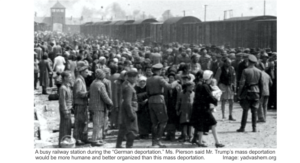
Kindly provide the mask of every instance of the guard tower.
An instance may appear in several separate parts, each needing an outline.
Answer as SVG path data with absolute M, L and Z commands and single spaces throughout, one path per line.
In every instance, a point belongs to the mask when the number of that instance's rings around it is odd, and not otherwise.
M 57 31 L 62 32 L 64 30 L 65 26 L 65 8 L 58 0 L 57 3 L 52 7 L 51 8 L 51 17 L 52 27 L 52 31 Z

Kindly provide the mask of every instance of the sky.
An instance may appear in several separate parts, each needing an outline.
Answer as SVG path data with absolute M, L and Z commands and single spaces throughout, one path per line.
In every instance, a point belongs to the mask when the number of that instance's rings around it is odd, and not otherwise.
M 264 0 L 158 0 L 90 0 L 60 0 L 58 1 L 66 7 L 66 17 L 81 17 L 83 14 L 83 10 L 85 10 L 84 14 L 85 13 L 94 12 L 93 17 L 100 17 L 105 11 L 107 16 L 105 18 L 109 19 L 112 15 L 116 15 L 109 13 L 113 7 L 115 11 L 116 10 L 120 10 L 123 12 L 121 14 L 129 15 L 133 15 L 134 11 L 136 13 L 154 16 L 157 20 L 162 19 L 162 15 L 166 10 L 170 10 L 171 14 L 174 16 L 183 16 L 183 11 L 185 11 L 185 16 L 194 16 L 198 18 L 203 21 L 204 19 L 204 5 L 207 5 L 206 20 L 209 21 L 219 20 L 223 20 L 225 10 L 232 10 L 232 14 L 231 17 L 252 16 L 263 15 L 264 11 Z M 38 17 L 46 16 L 50 16 L 50 9 L 58 0 L 34 0 L 34 12 L 36 12 Z M 277 16 L 277 0 L 266 0 L 266 15 L 272 15 Z M 231 16 L 227 13 L 226 18 L 228 18 Z M 113 2 L 115 5 L 112 7 Z

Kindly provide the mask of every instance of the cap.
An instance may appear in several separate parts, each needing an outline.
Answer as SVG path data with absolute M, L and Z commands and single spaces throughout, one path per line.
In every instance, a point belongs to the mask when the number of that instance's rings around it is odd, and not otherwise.
M 105 78 L 106 74 L 105 73 L 102 69 L 97 69 L 95 73 L 96 77 L 101 79 Z
M 252 62 L 256 63 L 257 62 L 257 58 L 253 55 L 249 55 L 248 58 L 250 62 Z
M 128 71 L 127 74 L 128 77 L 134 77 L 138 76 L 138 72 L 136 70 L 132 70 L 132 69 Z
M 156 64 L 151 67 L 154 69 L 162 69 L 163 67 L 164 66 L 160 63 Z
M 263 53 L 262 52 L 261 57 L 268 57 L 268 54 L 267 53 Z
M 229 56 L 229 58 L 234 59 L 235 58 L 235 54 L 234 53 L 230 53 Z

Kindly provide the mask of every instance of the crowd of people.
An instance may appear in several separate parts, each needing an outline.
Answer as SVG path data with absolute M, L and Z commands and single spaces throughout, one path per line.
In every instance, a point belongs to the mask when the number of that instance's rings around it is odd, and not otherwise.
M 101 36 L 88 36 L 49 32 L 35 32 L 34 57 L 34 88 L 38 89 L 38 82 L 43 94 L 50 94 L 49 88 L 56 88 L 59 99 L 60 122 L 59 137 L 59 144 L 62 137 L 72 133 L 71 114 L 74 114 L 75 120 L 73 135 L 78 146 L 89 143 L 93 146 L 103 146 L 108 129 L 118 129 L 118 136 L 116 142 L 116 148 L 122 148 L 122 142 L 126 140 L 126 148 L 133 148 L 135 139 L 152 139 L 152 147 L 166 147 L 161 140 L 172 141 L 189 142 L 200 147 L 208 147 L 202 137 L 211 130 L 215 140 L 215 147 L 225 147 L 218 139 L 217 130 L 217 121 L 214 116 L 218 102 L 221 106 L 222 120 L 226 119 L 226 105 L 228 101 L 229 109 L 228 120 L 235 121 L 237 117 L 233 113 L 233 104 L 238 101 L 243 109 L 241 125 L 237 132 L 244 132 L 247 120 L 248 109 L 252 114 L 252 132 L 257 132 L 256 122 L 266 123 L 267 109 L 276 109 L 277 54 L 268 48 L 243 48 L 219 47 L 212 45 L 181 44 L 177 43 L 162 44 L 153 42 L 147 44 L 142 40 L 131 43 Z M 88 139 L 87 124 L 93 122 L 93 133 L 92 138 Z M 180 131 L 181 135 L 176 138 L 176 132 Z

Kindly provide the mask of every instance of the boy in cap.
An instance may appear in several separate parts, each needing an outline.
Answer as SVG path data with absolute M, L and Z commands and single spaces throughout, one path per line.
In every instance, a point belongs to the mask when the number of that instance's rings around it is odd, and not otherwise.
M 88 103 L 88 92 L 86 86 L 85 78 L 87 77 L 89 72 L 88 69 L 88 65 L 83 61 L 79 61 L 77 64 L 77 70 L 79 73 L 74 84 L 73 92 L 74 96 L 74 110 L 75 116 L 74 133 L 74 137 L 76 140 L 76 144 L 79 145 L 83 145 L 85 141 L 86 143 L 87 141 L 87 133 L 84 133 L 84 129 L 87 124 L 88 120 L 88 111 L 87 107 Z

